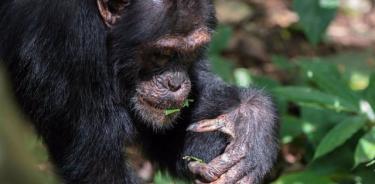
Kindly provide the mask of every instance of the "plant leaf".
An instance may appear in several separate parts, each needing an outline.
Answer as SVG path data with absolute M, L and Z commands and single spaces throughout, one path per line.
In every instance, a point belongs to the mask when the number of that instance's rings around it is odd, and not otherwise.
M 340 4 L 340 0 L 320 0 L 319 3 L 319 5 L 323 8 L 338 8 Z
M 217 74 L 225 81 L 231 83 L 233 83 L 234 79 L 233 75 L 233 71 L 234 67 L 231 61 L 228 60 L 219 56 L 216 56 L 214 55 L 210 57 L 211 63 L 211 67 L 213 72 Z
M 357 108 L 352 105 L 351 103 L 346 101 L 339 97 L 335 97 L 335 96 L 318 91 L 307 87 L 279 87 L 272 90 L 276 93 L 276 96 L 280 95 L 280 96 L 285 98 L 288 100 L 293 101 L 302 105 L 309 105 L 326 109 L 332 109 L 338 111 L 340 111 L 357 112 Z
M 303 124 L 302 120 L 292 116 L 291 116 L 286 115 L 281 117 L 281 122 L 283 122 L 283 126 L 281 126 L 281 128 L 280 132 L 283 144 L 286 144 L 293 140 L 295 137 L 304 133 L 303 130 Z
M 354 167 L 356 167 L 360 164 L 365 162 L 369 162 L 375 159 L 375 128 L 373 128 L 373 129 L 362 137 L 359 141 L 356 148 L 354 158 L 355 162 Z
M 298 14 L 300 18 L 300 22 L 299 22 L 303 29 L 307 37 L 311 43 L 315 44 L 319 43 L 322 38 L 325 34 L 326 30 L 330 23 L 336 15 L 337 7 L 333 6 L 328 6 L 328 3 L 320 2 L 320 0 L 293 0 L 293 8 Z
M 302 60 L 299 62 L 306 76 L 319 87 L 319 88 L 328 93 L 342 98 L 351 103 L 352 108 L 357 108 L 359 111 L 359 98 L 349 87 L 344 81 L 341 77 L 341 75 L 337 69 L 336 65 L 330 64 L 326 61 L 314 59 L 315 60 Z
M 367 88 L 365 92 L 365 96 L 366 98 L 369 102 L 373 110 L 374 108 L 375 110 L 375 73 L 373 73 L 370 77 L 370 82 L 368 87 Z
M 325 176 L 321 174 L 312 172 L 313 171 L 302 171 L 304 172 L 300 172 L 289 174 L 284 175 L 274 182 L 271 184 L 332 184 L 335 182 L 332 182 L 328 176 Z
M 349 118 L 340 123 L 330 130 L 320 143 L 315 153 L 314 158 L 315 159 L 325 155 L 341 145 L 347 141 L 353 135 L 359 130 L 363 127 L 366 122 L 366 118 L 360 117 L 362 116 L 356 116 L 358 117 Z
M 209 49 L 209 55 L 220 55 L 220 52 L 227 48 L 229 41 L 233 33 L 232 28 L 229 26 L 220 25 L 217 29 L 213 36 Z

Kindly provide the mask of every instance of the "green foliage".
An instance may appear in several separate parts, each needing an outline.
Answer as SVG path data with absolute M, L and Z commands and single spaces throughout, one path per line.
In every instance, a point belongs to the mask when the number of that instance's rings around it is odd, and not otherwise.
M 375 128 L 374 128 L 366 134 L 360 139 L 355 151 L 355 167 L 362 163 L 372 161 L 375 157 Z M 372 164 L 370 163 L 369 163 L 370 165 Z
M 375 180 L 374 171 L 369 168 L 375 165 L 375 115 L 373 110 L 375 106 L 375 74 L 371 70 L 364 66 L 365 61 L 372 56 L 354 53 L 341 54 L 324 58 L 301 58 L 294 60 L 281 56 L 272 56 L 272 62 L 279 70 L 287 73 L 293 77 L 292 84 L 283 87 L 279 82 L 267 77 L 254 75 L 245 68 L 234 69 L 229 60 L 223 58 L 220 54 L 226 47 L 222 46 L 212 46 L 210 54 L 213 70 L 227 81 L 242 87 L 247 87 L 251 85 L 257 85 L 271 92 L 275 99 L 281 118 L 281 138 L 283 144 L 299 144 L 301 139 L 305 142 L 301 145 L 306 152 L 303 156 L 308 165 L 301 172 L 285 174 L 273 183 L 275 184 L 346 183 L 365 183 Z M 329 23 L 333 19 L 338 5 L 338 1 L 316 1 L 294 0 L 294 7 L 300 16 L 300 23 L 310 41 L 315 44 L 321 40 Z M 227 44 L 231 29 L 221 26 L 215 37 L 214 44 Z M 299 114 L 290 110 L 290 106 L 298 108 Z
M 310 163 L 305 171 L 283 176 L 274 183 L 324 183 L 356 181 L 354 173 L 364 181 L 374 181 L 375 175 L 367 173 L 373 171 L 366 167 L 371 167 L 375 157 L 375 114 L 374 116 L 375 73 L 368 75 L 370 80 L 368 86 L 362 90 L 352 90 L 344 74 L 349 75 L 344 70 L 339 71 L 337 66 L 331 62 L 332 58 L 303 58 L 287 62 L 276 56 L 277 66 L 285 71 L 296 70 L 300 71 L 300 76 L 295 77 L 305 80 L 298 80 L 295 85 L 275 87 L 271 89 L 276 97 L 285 99 L 300 108 L 301 114 L 297 115 L 292 112 L 285 111 L 282 115 L 282 128 L 281 134 L 283 143 L 292 143 L 303 135 L 307 137 L 307 145 L 313 145 L 304 149 L 309 150 L 314 154 L 307 154 L 306 159 Z M 324 175 L 316 174 L 315 171 L 324 172 Z M 352 76 L 359 72 L 350 71 Z M 347 63 L 347 65 L 341 67 L 348 68 L 351 66 Z M 365 60 L 352 62 L 361 62 L 365 63 Z M 294 67 L 289 65 L 295 63 Z M 366 76 L 363 72 L 361 75 Z
M 353 118 L 349 118 L 335 126 L 335 127 L 328 132 L 319 145 L 316 150 L 314 158 L 318 158 L 325 155 L 340 146 L 351 137 L 365 125 L 366 119 L 361 117 L 355 117 Z
M 298 172 L 283 173 L 273 184 L 320 184 L 343 183 L 372 183 L 375 179 L 375 160 L 375 72 L 364 64 L 369 57 L 368 51 L 364 54 L 352 53 L 347 53 L 321 58 L 317 57 L 311 58 L 300 58 L 292 60 L 283 56 L 273 56 L 272 61 L 279 71 L 286 73 L 291 79 L 286 87 L 279 82 L 268 77 L 255 75 L 246 68 L 236 68 L 231 60 L 222 56 L 223 52 L 227 47 L 233 32 L 232 27 L 220 25 L 215 33 L 208 53 L 211 63 L 211 69 L 229 83 L 244 87 L 255 85 L 265 89 L 271 93 L 275 99 L 281 122 L 281 139 L 283 144 L 296 145 L 304 151 L 300 151 L 305 165 L 298 167 Z M 327 29 L 336 14 L 340 0 L 293 0 L 293 8 L 300 18 L 298 24 L 302 29 L 307 38 L 312 44 L 316 45 L 323 40 Z M 10 140 L 9 135 L 13 131 L 6 123 L 8 111 L 5 103 L 8 98 L 2 97 L 0 112 L 0 170 L 4 167 L 2 159 L 11 159 L 16 160 L 15 164 L 26 163 L 23 159 L 13 159 L 18 151 L 14 151 L 12 146 L 6 145 L 5 142 Z M 171 177 L 168 173 L 158 171 L 154 178 L 153 184 L 187 184 L 192 182 L 181 181 Z M 7 165 L 8 173 L 18 173 L 19 178 L 9 174 L 8 180 L 13 181 L 34 178 L 34 174 L 23 176 Z M 167 109 L 164 114 L 170 115 L 181 110 L 179 109 Z M 184 159 L 199 161 L 203 161 L 198 158 L 188 156 Z M 189 107 L 190 100 L 184 102 L 183 107 Z M 43 149 L 41 160 L 45 160 L 46 155 Z M 40 179 L 45 183 L 53 183 L 46 179 Z M 0 86 L 0 97 L 4 94 Z M 32 142 L 33 146 L 40 143 Z M 0 79 L 0 85 L 4 82 Z
M 58 183 L 56 178 L 50 173 L 41 172 L 35 165 L 41 160 L 46 161 L 46 150 L 39 147 L 37 151 L 35 147 L 30 148 L 31 142 L 35 143 L 36 142 L 40 143 L 34 135 L 33 137 L 32 131 L 24 126 L 24 121 L 15 104 L 5 79 L 2 66 L 0 66 L 0 183 L 9 184 L 51 184 Z M 33 152 L 38 154 L 39 158 L 35 159 Z M 29 147 L 24 145 L 29 145 Z
M 310 42 L 314 44 L 319 43 L 322 38 L 323 38 L 327 28 L 335 16 L 339 4 L 339 0 L 293 0 L 293 8 L 298 14 L 300 18 L 299 24 L 300 24 Z
M 220 75 L 222 79 L 230 83 L 233 83 L 234 79 L 233 72 L 234 67 L 231 61 L 222 57 L 221 53 L 227 46 L 232 35 L 232 31 L 231 27 L 227 26 L 219 26 L 217 30 L 213 36 L 213 39 L 211 45 L 209 49 L 209 55 L 211 62 L 211 67 L 213 71 L 214 72 Z
M 329 177 L 318 174 L 313 172 L 308 171 L 306 172 L 302 172 L 285 175 L 278 179 L 274 184 L 332 184 L 335 183 L 331 181 Z
M 184 181 L 178 180 L 176 179 L 171 176 L 169 176 L 171 175 L 165 172 L 159 171 L 155 174 L 155 175 L 153 183 L 156 184 L 187 184 L 189 183 Z
M 369 85 L 365 91 L 365 99 L 370 103 L 372 107 L 375 107 L 375 73 L 373 73 L 370 78 L 370 82 Z
M 353 107 L 349 102 L 331 94 L 329 94 L 307 87 L 288 86 L 290 87 L 283 87 L 275 88 L 273 91 L 277 94 L 287 99 L 295 102 L 301 105 L 311 106 L 325 109 L 332 109 L 336 111 L 342 111 L 355 112 L 357 107 Z
M 359 99 L 354 92 L 350 90 L 347 84 L 343 81 L 341 76 L 336 66 L 327 62 L 323 62 L 319 59 L 305 60 L 305 59 L 300 61 L 301 68 L 306 75 L 310 81 L 317 85 L 321 90 L 334 95 L 341 98 L 351 104 L 352 108 L 358 108 Z

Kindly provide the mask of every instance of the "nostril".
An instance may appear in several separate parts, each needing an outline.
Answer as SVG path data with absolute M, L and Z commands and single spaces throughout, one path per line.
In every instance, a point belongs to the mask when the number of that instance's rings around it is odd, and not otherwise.
M 174 92 L 178 91 L 181 87 L 181 85 L 182 83 L 175 80 L 169 80 L 168 83 L 168 87 L 170 91 Z

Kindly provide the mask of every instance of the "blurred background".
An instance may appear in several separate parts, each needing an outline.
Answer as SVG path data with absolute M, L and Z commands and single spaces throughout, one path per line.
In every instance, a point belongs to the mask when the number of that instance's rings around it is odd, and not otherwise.
M 230 83 L 240 86 L 249 86 L 253 85 L 263 88 L 273 95 L 278 106 L 280 116 L 281 128 L 280 137 L 282 150 L 277 165 L 267 181 L 276 184 L 370 184 L 375 183 L 375 93 L 375 0 L 215 0 L 217 14 L 220 24 L 209 51 L 213 71 Z M 50 184 L 57 183 L 43 145 L 35 136 L 29 124 L 25 123 L 25 119 L 15 106 L 2 74 L 0 80 L 0 184 Z M 128 150 L 141 177 L 155 184 L 186 184 L 186 182 L 173 179 L 166 173 L 160 172 L 140 156 L 136 150 Z

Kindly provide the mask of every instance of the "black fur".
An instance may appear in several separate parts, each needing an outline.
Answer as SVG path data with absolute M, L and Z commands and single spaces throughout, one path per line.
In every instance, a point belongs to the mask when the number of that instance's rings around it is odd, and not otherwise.
M 157 132 L 141 123 L 133 113 L 127 102 L 139 74 L 139 67 L 135 57 L 137 46 L 163 35 L 170 33 L 172 24 L 178 30 L 186 21 L 178 20 L 176 15 L 165 14 L 165 12 L 154 12 L 147 0 L 136 0 L 112 30 L 107 29 L 99 14 L 95 0 L 1 0 L 0 5 L 0 55 L 8 69 L 17 98 L 23 109 L 27 113 L 45 142 L 59 173 L 66 183 L 98 183 L 135 184 L 140 182 L 127 164 L 123 151 L 127 145 L 140 144 L 144 149 L 145 154 L 163 168 L 167 168 L 174 174 L 181 177 L 192 178 L 187 169 L 187 162 L 182 160 L 182 156 L 189 155 L 198 157 L 208 161 L 222 153 L 227 143 L 226 137 L 219 133 L 187 133 L 185 130 L 188 125 L 202 119 L 212 118 L 235 108 L 241 103 L 258 100 L 262 111 L 248 122 L 253 122 L 254 131 L 249 137 L 253 142 L 252 152 L 248 157 L 253 175 L 260 181 L 271 168 L 276 158 L 278 145 L 276 139 L 266 143 L 267 136 L 277 137 L 277 125 L 274 119 L 275 115 L 271 101 L 258 90 L 252 89 L 239 89 L 224 83 L 209 71 L 203 49 L 189 70 L 192 87 L 191 98 L 196 100 L 189 108 L 184 110 L 172 129 Z M 199 0 L 201 9 L 196 9 L 204 18 L 204 22 L 209 28 L 214 29 L 216 22 L 212 5 L 208 0 Z

